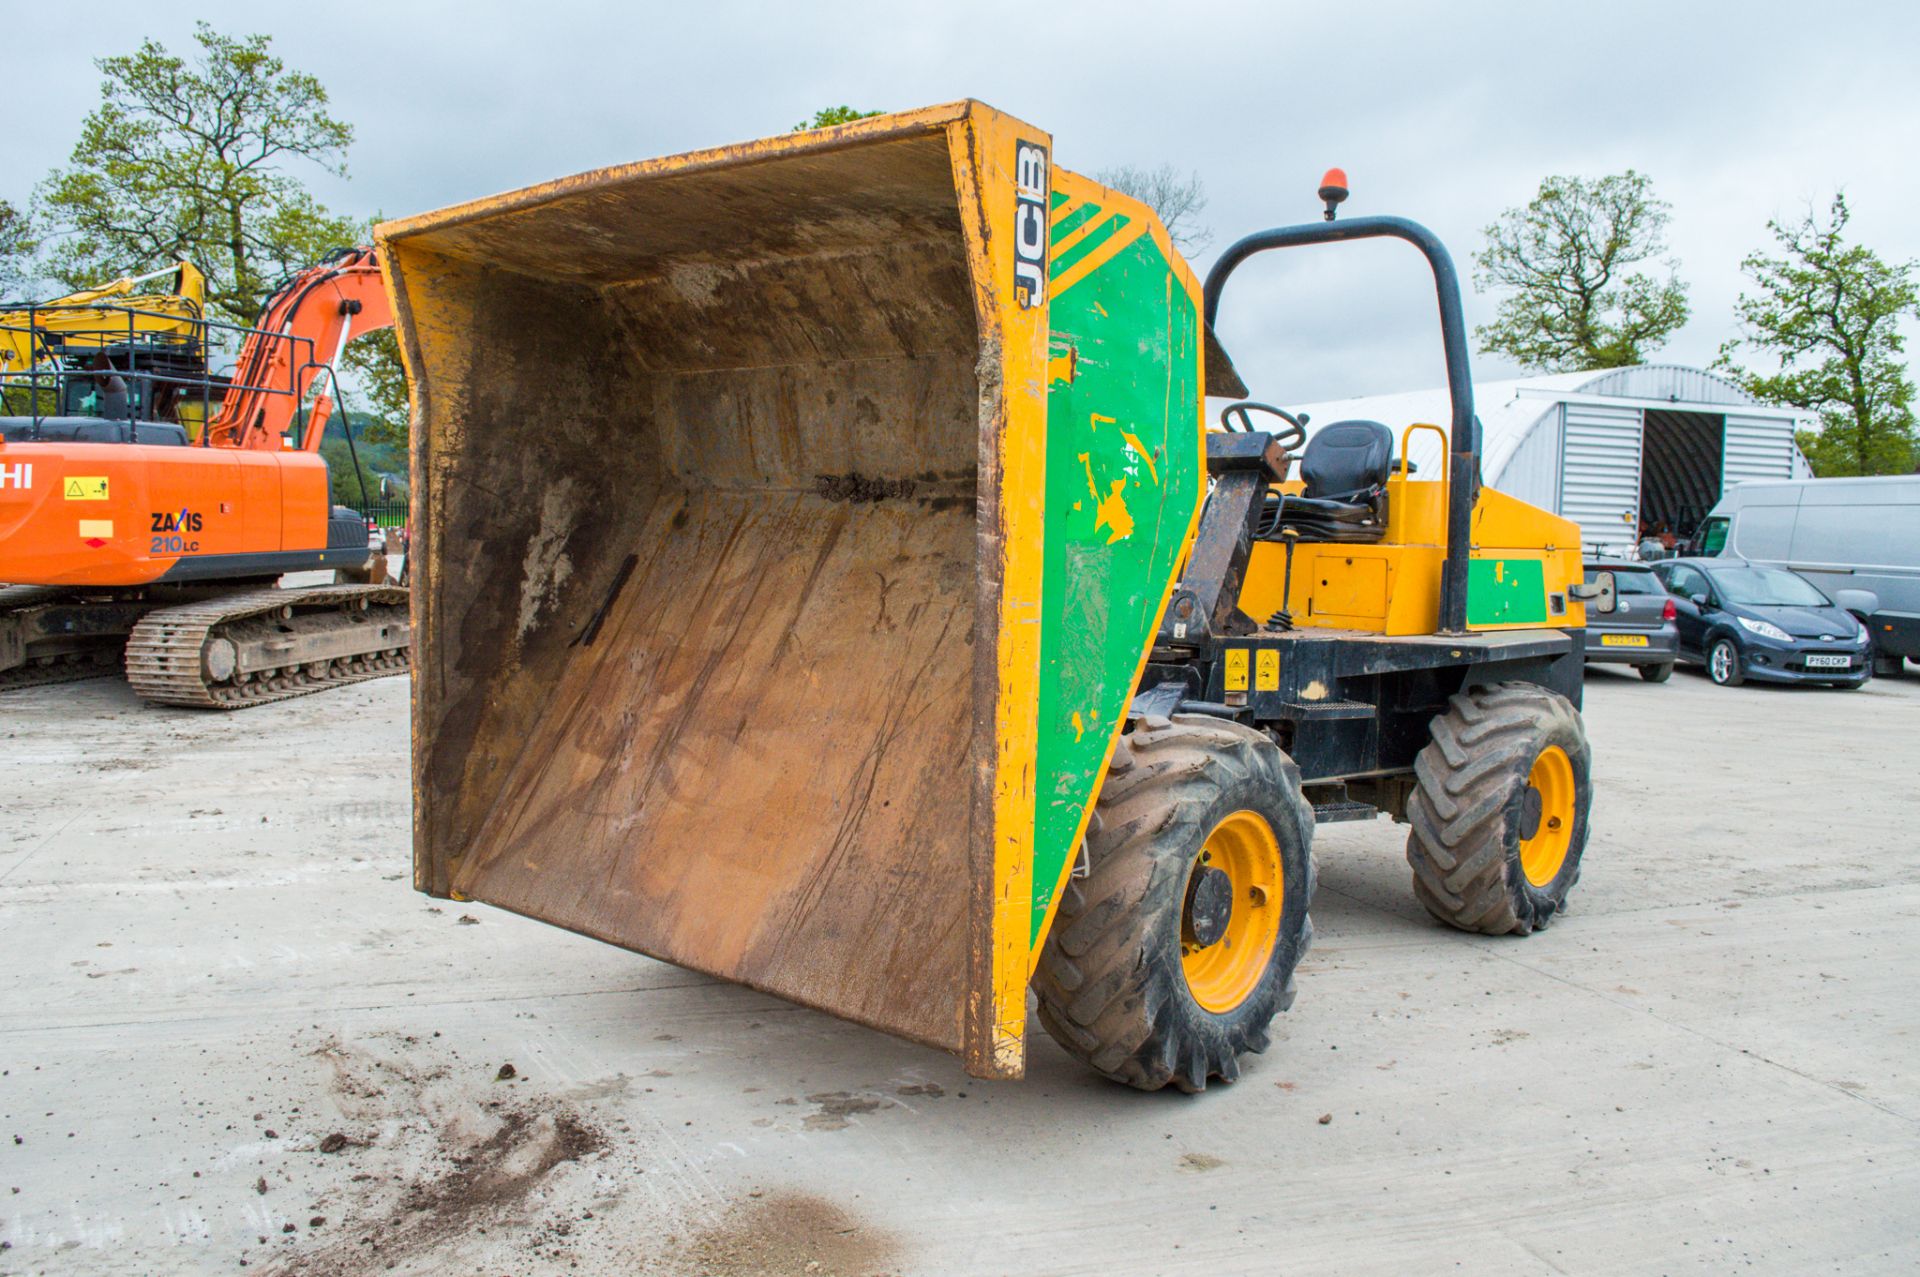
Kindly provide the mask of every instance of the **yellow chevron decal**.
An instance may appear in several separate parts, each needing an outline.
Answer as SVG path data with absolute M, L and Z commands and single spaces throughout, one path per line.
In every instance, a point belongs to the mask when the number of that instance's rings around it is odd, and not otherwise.
M 1052 294 L 1056 298 L 1105 264 L 1148 232 L 1149 224 L 1148 219 L 1139 219 L 1118 231 L 1067 270 L 1052 280 Z

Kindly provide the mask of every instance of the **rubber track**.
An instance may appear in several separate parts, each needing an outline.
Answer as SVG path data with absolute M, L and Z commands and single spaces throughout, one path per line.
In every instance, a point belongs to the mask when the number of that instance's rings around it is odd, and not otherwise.
M 1451 698 L 1449 710 L 1432 721 L 1432 741 L 1416 756 L 1416 786 L 1409 800 L 1407 858 L 1414 872 L 1414 894 L 1434 917 L 1460 929 L 1489 935 L 1528 934 L 1551 923 L 1554 907 L 1536 908 L 1508 877 L 1507 808 L 1516 786 L 1523 784 L 1545 734 L 1562 725 L 1584 734 L 1578 713 L 1566 699 L 1534 684 L 1508 683 L 1470 689 Z
M 333 660 L 327 673 L 316 677 L 303 669 L 238 684 L 208 685 L 203 674 L 202 654 L 206 643 L 219 627 L 291 606 L 307 612 L 331 604 L 337 606 L 365 599 L 370 607 L 407 606 L 409 592 L 394 586 L 347 585 L 270 589 L 222 596 L 196 603 L 158 609 L 146 615 L 135 627 L 126 647 L 126 676 L 134 691 L 145 700 L 163 704 L 230 710 L 288 699 L 334 687 L 405 672 L 411 655 L 405 646 Z
M 1165 1007 L 1146 1005 L 1150 989 L 1143 989 L 1141 915 L 1156 897 L 1179 898 L 1189 866 L 1183 857 L 1150 854 L 1133 848 L 1165 838 L 1179 846 L 1197 842 L 1221 772 L 1245 780 L 1259 763 L 1254 750 L 1271 744 L 1253 730 L 1217 720 L 1183 716 L 1176 722 L 1159 721 L 1120 737 L 1087 828 L 1088 866 L 1085 877 L 1069 877 L 1056 913 L 1045 958 L 1034 977 L 1040 1019 L 1049 1033 L 1105 1076 L 1141 1089 L 1157 1089 L 1170 1082 L 1187 1092 L 1203 1090 L 1211 1076 L 1230 1082 L 1239 1076 L 1239 1051 L 1264 1051 L 1271 1042 L 1267 1025 L 1250 1028 L 1239 1042 L 1189 1043 L 1185 1059 Z M 1311 810 L 1300 793 L 1296 767 L 1275 749 L 1293 784 L 1284 789 L 1309 840 L 1313 826 Z M 1290 972 L 1275 1010 L 1290 1009 L 1296 994 Z M 1286 887 L 1313 895 L 1313 867 L 1309 841 L 1307 881 Z M 1299 950 L 1302 960 L 1313 941 L 1310 918 Z
M 118 673 L 119 651 L 103 649 L 96 653 L 85 652 L 66 654 L 48 663 L 35 663 L 30 657 L 26 664 L 0 672 L 0 692 L 113 676 Z M 22 585 L 0 586 L 0 613 L 26 609 L 68 597 L 68 592 L 58 587 Z

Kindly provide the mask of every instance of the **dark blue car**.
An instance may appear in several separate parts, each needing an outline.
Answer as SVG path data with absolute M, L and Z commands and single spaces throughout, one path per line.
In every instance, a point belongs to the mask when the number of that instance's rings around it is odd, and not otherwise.
M 1858 688 L 1871 678 L 1871 647 L 1867 630 L 1811 583 L 1789 571 L 1726 558 L 1685 558 L 1654 563 L 1653 570 L 1675 599 L 1680 660 L 1704 666 L 1713 683 L 1735 687 L 1748 680 L 1782 683 L 1813 683 Z

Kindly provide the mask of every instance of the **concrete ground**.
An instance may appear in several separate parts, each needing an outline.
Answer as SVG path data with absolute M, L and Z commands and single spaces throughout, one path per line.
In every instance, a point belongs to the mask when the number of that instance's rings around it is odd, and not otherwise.
M 1597 794 L 1585 874 L 1570 914 L 1531 940 L 1472 939 L 1433 926 L 1411 900 L 1399 829 L 1383 821 L 1322 830 L 1318 945 L 1302 972 L 1300 1000 L 1238 1084 L 1194 1097 L 1129 1093 L 1086 1074 L 1038 1031 L 1025 1083 L 970 1082 L 950 1058 L 481 906 L 426 900 L 409 887 L 406 682 L 394 678 L 228 716 L 149 709 L 112 681 L 34 690 L 0 704 L 0 1273 L 445 1273 L 794 1274 L 1911 1272 L 1920 1266 L 1920 835 L 1920 676 L 1846 692 L 1716 688 L 1683 671 L 1664 687 L 1598 671 L 1587 692 Z

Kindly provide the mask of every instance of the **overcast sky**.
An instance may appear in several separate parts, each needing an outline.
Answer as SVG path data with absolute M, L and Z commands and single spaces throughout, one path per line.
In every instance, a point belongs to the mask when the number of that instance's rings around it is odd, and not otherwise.
M 1314 189 L 1325 166 L 1344 165 L 1353 187 L 1348 213 L 1397 213 L 1429 224 L 1450 244 L 1464 272 L 1490 220 L 1531 196 L 1543 175 L 1644 171 L 1674 208 L 1670 244 L 1692 289 L 1694 319 L 1658 357 L 1704 365 L 1729 334 L 1742 254 L 1766 243 L 1764 224 L 1847 190 L 1858 238 L 1894 259 L 1920 257 L 1919 6 L 1909 3 L 1473 3 L 1030 4 L 571 3 L 567 0 L 337 1 L 323 5 L 90 3 L 61 19 L 10 23 L 6 65 L 15 113 L 0 196 L 20 204 L 41 175 L 64 159 L 99 91 L 93 58 L 131 50 L 147 34 L 187 53 L 196 15 L 233 34 L 265 30 L 288 62 L 320 77 L 357 133 L 347 182 L 308 173 L 320 198 L 343 213 L 401 215 L 594 167 L 778 132 L 824 105 L 901 109 L 975 96 L 1052 132 L 1058 164 L 1077 170 L 1168 161 L 1199 172 L 1211 199 L 1203 219 L 1215 239 L 1196 267 L 1244 232 L 1317 217 Z M 1387 243 L 1269 255 L 1239 272 L 1223 303 L 1222 335 L 1258 396 L 1285 404 L 1438 385 L 1443 379 L 1430 285 L 1410 248 Z M 1495 299 L 1469 294 L 1470 320 L 1490 319 Z M 1482 357 L 1482 379 L 1515 370 Z

